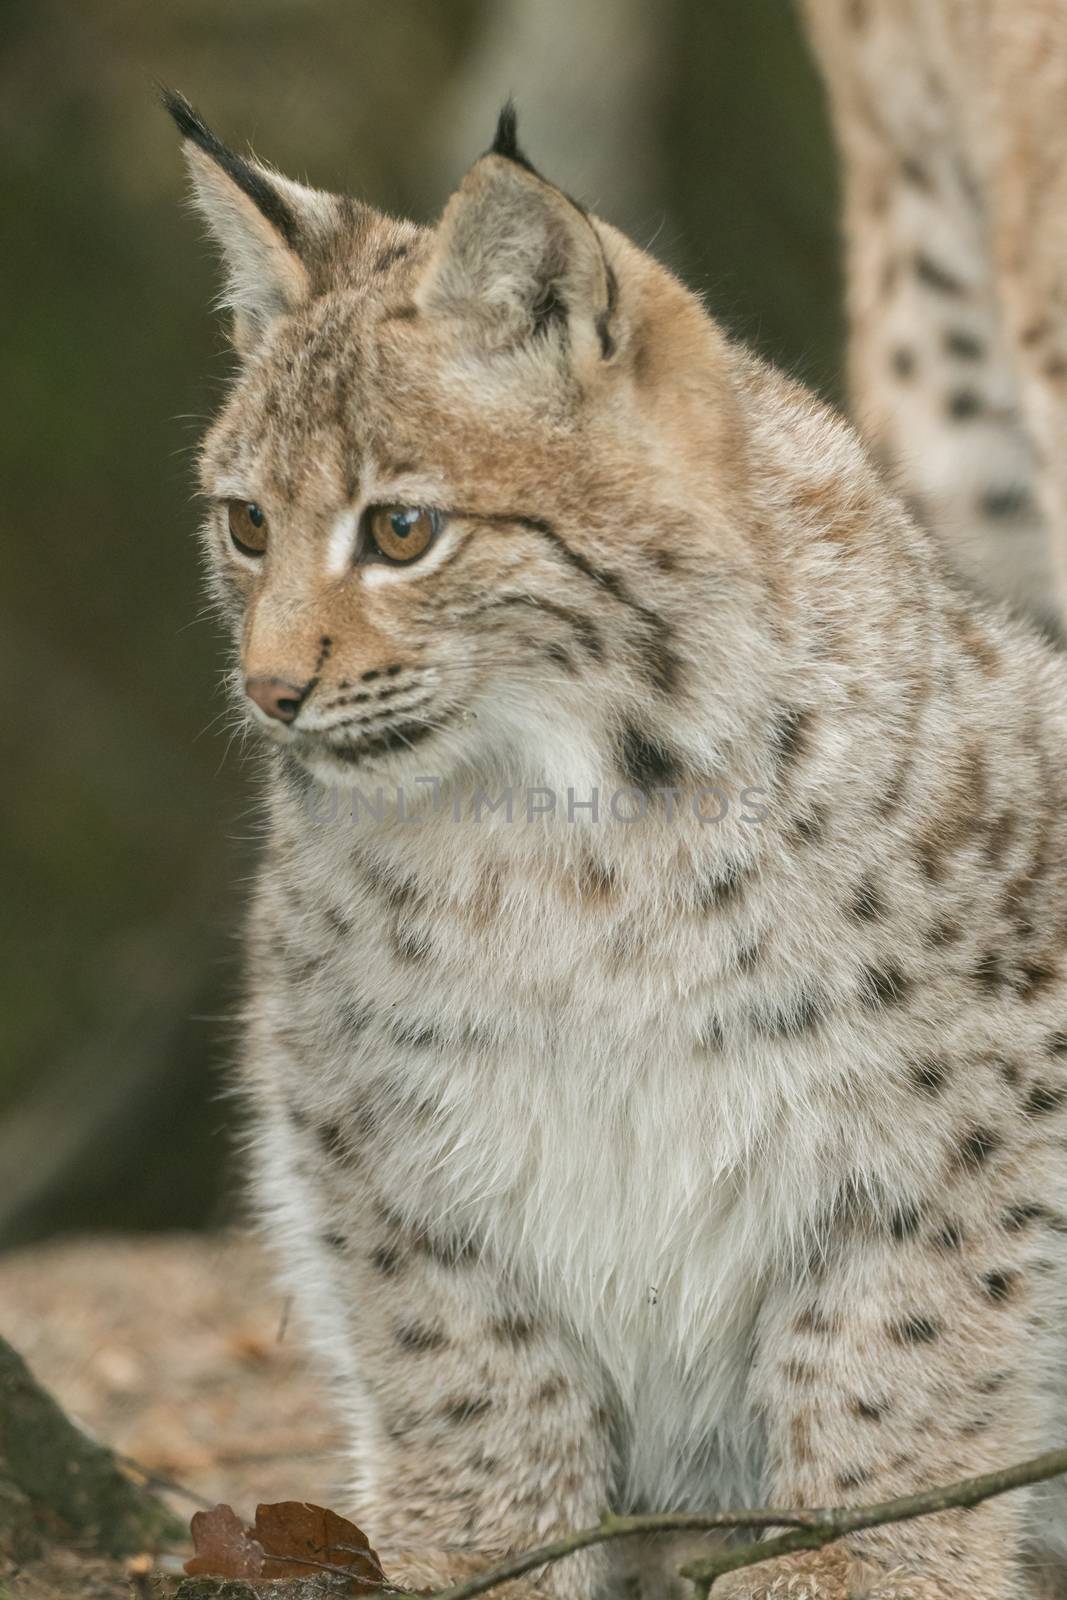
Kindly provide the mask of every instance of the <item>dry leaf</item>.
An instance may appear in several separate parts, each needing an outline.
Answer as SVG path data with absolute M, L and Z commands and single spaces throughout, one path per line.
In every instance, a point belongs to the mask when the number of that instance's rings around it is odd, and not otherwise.
M 193 1515 L 190 1526 L 196 1554 L 185 1563 L 185 1572 L 191 1576 L 214 1576 L 232 1578 L 257 1578 L 263 1575 L 264 1551 L 230 1506 L 221 1504 L 209 1512 L 201 1511 Z
M 325 1569 L 342 1581 L 333 1591 L 339 1594 L 358 1595 L 379 1590 L 386 1580 L 379 1560 L 360 1528 L 330 1510 L 302 1502 L 282 1502 L 258 1506 L 254 1528 L 247 1529 L 229 1505 L 219 1505 L 210 1512 L 197 1512 L 192 1519 L 191 1528 L 196 1553 L 185 1565 L 186 1574 L 263 1580 L 322 1574 Z

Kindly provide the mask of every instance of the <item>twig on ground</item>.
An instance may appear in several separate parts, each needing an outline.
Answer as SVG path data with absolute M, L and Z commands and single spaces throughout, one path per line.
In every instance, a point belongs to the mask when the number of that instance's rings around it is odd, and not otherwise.
M 679 1570 L 702 1598 L 707 1596 L 716 1579 L 728 1573 L 793 1552 L 820 1549 L 855 1531 L 974 1505 L 1004 1493 L 1067 1473 L 1067 1449 L 1059 1449 L 993 1472 L 874 1505 L 803 1510 L 755 1509 L 702 1516 L 681 1514 L 607 1517 L 595 1526 L 571 1533 L 536 1549 L 515 1555 L 466 1582 L 436 1592 L 429 1600 L 472 1600 L 502 1584 L 597 1544 L 621 1538 L 677 1532 L 783 1527 L 787 1530 L 771 1538 L 726 1548 L 713 1556 L 688 1563 Z

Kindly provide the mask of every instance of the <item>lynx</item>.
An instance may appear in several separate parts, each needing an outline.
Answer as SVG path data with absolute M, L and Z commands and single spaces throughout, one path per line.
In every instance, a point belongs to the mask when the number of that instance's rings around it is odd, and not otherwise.
M 1067 206 L 1067 7 L 1062 0 L 803 0 L 843 155 L 845 227 L 848 245 L 852 396 L 861 430 L 907 492 L 912 511 L 941 536 L 970 579 L 1033 613 L 1060 635 L 1067 615 Z
M 838 415 L 728 339 L 667 270 L 545 180 L 521 153 L 510 108 L 433 229 L 387 219 L 359 201 L 310 190 L 229 149 L 174 95 L 198 205 L 223 253 L 239 368 L 201 455 L 206 567 L 234 639 L 233 693 L 263 745 L 268 833 L 249 916 L 243 1081 L 254 1118 L 255 1195 L 298 1309 L 332 1377 L 352 1438 L 348 1504 L 401 1584 L 443 1587 L 509 1553 L 616 1511 L 868 1502 L 1013 1461 L 1067 1436 L 1062 1329 L 1067 1242 L 1067 666 L 1034 629 L 972 597 Z M 857 1536 L 845 1546 L 735 1573 L 714 1595 L 1021 1598 L 1033 1536 L 1063 1522 L 1056 1493 L 1035 1491 Z M 662 1541 L 644 1551 L 591 1547 L 511 1592 L 586 1600 L 629 1584 L 664 1594 L 681 1555 Z

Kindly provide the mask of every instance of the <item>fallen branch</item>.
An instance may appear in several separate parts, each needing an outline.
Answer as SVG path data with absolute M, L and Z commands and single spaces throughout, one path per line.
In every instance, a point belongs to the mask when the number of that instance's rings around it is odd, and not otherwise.
M 156 1548 L 183 1537 L 182 1525 L 147 1489 L 134 1482 L 109 1450 L 89 1438 L 69 1420 L 55 1400 L 36 1382 L 22 1358 L 0 1338 L 0 1517 L 0 1548 L 23 1560 L 32 1553 L 40 1532 L 70 1540 L 104 1555 L 119 1556 Z
M 504 1583 L 591 1546 L 617 1539 L 677 1532 L 783 1527 L 787 1530 L 771 1538 L 734 1546 L 680 1568 L 682 1576 L 693 1584 L 699 1596 L 706 1597 L 717 1578 L 733 1571 L 797 1551 L 817 1550 L 859 1530 L 971 1506 L 1004 1493 L 1067 1473 L 1067 1449 L 1058 1449 L 1007 1468 L 875 1505 L 804 1510 L 767 1509 L 731 1511 L 705 1516 L 681 1514 L 606 1517 L 599 1523 L 508 1559 L 465 1582 L 437 1592 L 429 1600 L 471 1600 Z

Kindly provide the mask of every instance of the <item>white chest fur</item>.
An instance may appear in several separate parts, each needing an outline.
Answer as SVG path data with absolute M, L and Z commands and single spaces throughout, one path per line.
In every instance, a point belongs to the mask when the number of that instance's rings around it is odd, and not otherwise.
M 301 905 L 295 935 L 309 945 L 321 938 L 324 907 L 346 924 L 299 1002 L 327 1018 L 313 1071 L 322 1114 L 341 1114 L 360 1083 L 390 1079 L 400 1100 L 403 1137 L 392 1142 L 380 1175 L 391 1204 L 425 1221 L 477 1239 L 524 1296 L 547 1308 L 597 1358 L 630 1416 L 635 1441 L 626 1498 L 635 1503 L 673 1483 L 678 1504 L 699 1494 L 709 1472 L 708 1449 L 719 1454 L 715 1476 L 745 1491 L 727 1443 L 745 1439 L 740 1390 L 756 1310 L 773 1253 L 797 1231 L 811 1201 L 767 1155 L 789 1106 L 803 1091 L 803 1054 L 762 1038 L 751 1026 L 752 984 L 738 973 L 736 952 L 758 905 L 708 924 L 682 914 L 666 895 L 598 897 L 570 892 L 566 872 L 525 870 L 502 880 L 500 859 L 458 863 L 448 895 L 428 896 L 417 853 L 371 873 L 353 865 L 352 841 L 330 840 L 301 856 Z M 354 1046 L 328 1028 L 330 1015 L 353 1002 L 374 1014 Z M 397 937 L 417 956 L 398 960 Z M 794 1150 L 792 1171 L 813 1170 Z

